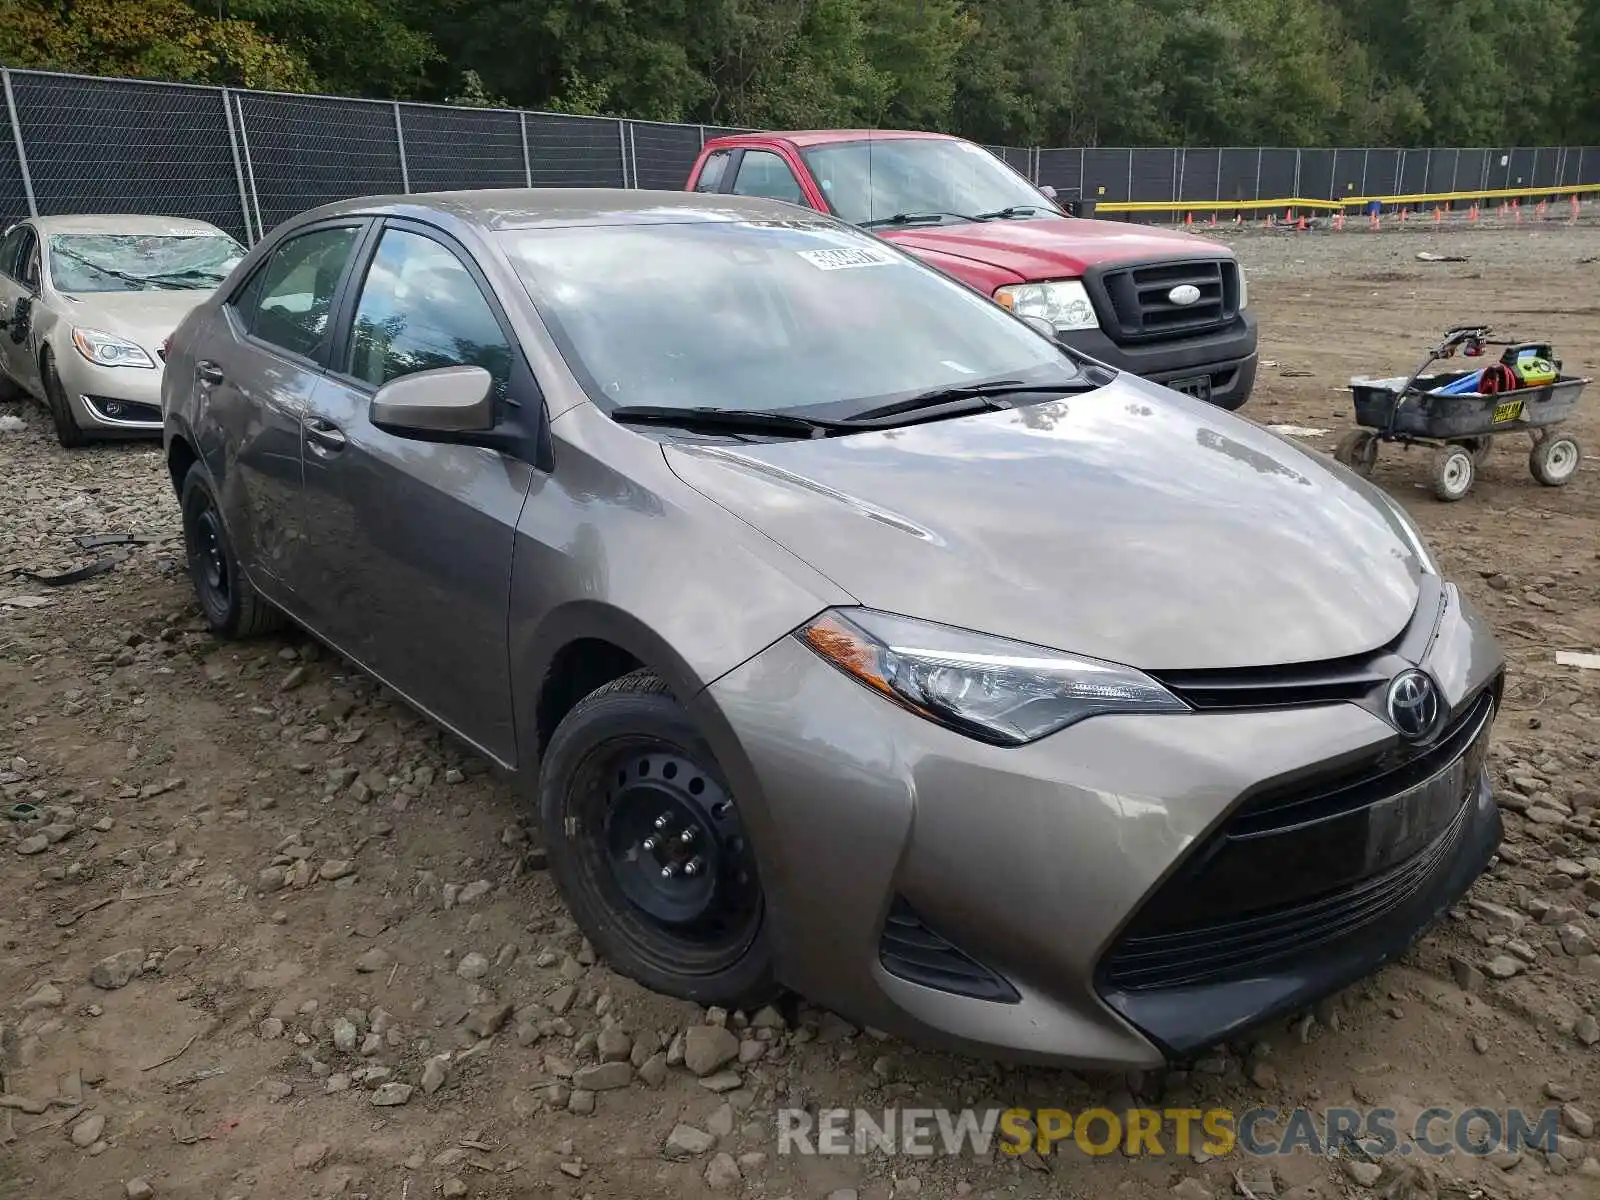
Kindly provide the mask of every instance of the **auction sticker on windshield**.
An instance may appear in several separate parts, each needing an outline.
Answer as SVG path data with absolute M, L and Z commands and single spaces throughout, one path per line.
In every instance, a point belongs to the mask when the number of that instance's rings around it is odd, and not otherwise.
M 801 257 L 819 269 L 830 270 L 889 265 L 897 261 L 890 252 L 868 247 L 833 248 L 797 251 Z

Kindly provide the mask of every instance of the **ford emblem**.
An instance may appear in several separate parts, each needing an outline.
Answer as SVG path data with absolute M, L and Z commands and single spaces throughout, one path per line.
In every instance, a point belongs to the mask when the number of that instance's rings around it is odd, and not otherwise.
M 1181 284 L 1171 289 L 1168 294 L 1168 298 L 1174 305 L 1187 306 L 1196 303 L 1201 297 L 1201 290 L 1193 284 Z

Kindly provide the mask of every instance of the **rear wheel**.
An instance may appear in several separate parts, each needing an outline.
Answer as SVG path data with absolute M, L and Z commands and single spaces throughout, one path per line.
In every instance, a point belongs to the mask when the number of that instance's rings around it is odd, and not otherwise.
M 1536 443 L 1529 457 L 1530 472 L 1538 482 L 1547 486 L 1556 487 L 1565 485 L 1575 473 L 1582 458 L 1581 444 L 1572 435 L 1561 434 L 1547 436 Z
M 283 622 L 282 614 L 257 593 L 244 574 L 228 538 L 216 497 L 197 464 L 188 470 L 181 489 L 181 504 L 186 551 L 191 577 L 202 612 L 213 632 L 230 639 L 251 637 L 279 627 Z
M 1473 455 L 1461 446 L 1451 445 L 1443 448 L 1435 454 L 1432 465 L 1432 485 L 1435 496 L 1442 501 L 1451 502 L 1460 500 L 1470 491 L 1476 474 Z
M 541 819 L 548 838 L 550 868 L 580 929 L 615 969 L 653 990 L 706 1005 L 751 1009 L 778 995 L 765 921 L 766 910 L 753 856 L 733 797 L 709 747 L 686 712 L 656 675 L 642 670 L 609 683 L 582 700 L 559 724 L 542 762 L 539 783 Z
M 47 345 L 41 353 L 40 365 L 42 381 L 46 402 L 59 443 L 65 448 L 76 448 L 85 445 L 88 439 L 73 415 L 66 392 L 57 373 L 52 352 Z
M 1350 431 L 1342 437 L 1335 450 L 1335 458 L 1364 477 L 1370 476 L 1375 466 L 1379 451 L 1379 441 L 1375 432 L 1365 429 L 1356 429 Z

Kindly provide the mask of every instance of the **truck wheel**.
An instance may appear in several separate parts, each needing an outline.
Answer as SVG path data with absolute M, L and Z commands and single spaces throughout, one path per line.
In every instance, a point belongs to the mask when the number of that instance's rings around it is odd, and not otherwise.
M 1432 467 L 1432 483 L 1435 496 L 1441 501 L 1452 502 L 1462 499 L 1470 490 L 1474 481 L 1476 472 L 1473 455 L 1461 446 L 1449 445 L 1439 450 L 1434 457 Z
M 1364 477 L 1369 477 L 1374 469 L 1379 453 L 1379 442 L 1376 433 L 1365 429 L 1354 429 L 1342 437 L 1335 450 L 1336 459 Z
M 1543 438 L 1536 443 L 1529 457 L 1530 472 L 1537 481 L 1546 486 L 1557 487 L 1567 484 L 1575 473 L 1582 458 L 1581 444 L 1571 435 L 1562 434 Z

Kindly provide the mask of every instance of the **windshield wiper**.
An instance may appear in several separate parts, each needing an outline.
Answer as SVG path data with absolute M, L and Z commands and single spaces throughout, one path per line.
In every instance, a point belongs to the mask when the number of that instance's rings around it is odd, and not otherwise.
M 860 222 L 860 228 L 869 228 L 887 225 L 902 225 L 929 222 L 941 222 L 946 218 L 952 218 L 962 221 L 970 221 L 975 219 L 964 214 L 934 210 L 922 212 L 902 212 L 889 217 Z
M 833 432 L 852 430 L 849 424 L 782 413 L 753 410 L 659 406 L 620 406 L 609 411 L 611 419 L 626 424 L 659 424 L 706 432 L 769 434 L 803 438 L 821 437 Z
M 191 268 L 179 271 L 157 272 L 141 277 L 153 282 L 182 281 L 186 287 L 190 281 L 202 280 L 210 286 L 216 286 L 226 278 L 226 273 L 219 274 L 213 270 L 201 268 Z
M 111 268 L 84 256 L 65 249 L 53 248 L 52 253 L 74 260 L 102 274 L 123 280 L 140 286 L 141 291 L 146 284 L 169 288 L 179 285 L 161 283 L 159 278 L 138 275 Z
M 1035 393 L 1059 394 L 1093 390 L 1097 385 L 1084 377 L 1075 380 L 1044 383 L 1028 383 L 1018 380 L 1002 380 L 932 389 L 901 400 L 862 411 L 845 419 L 848 425 L 858 425 L 966 400 L 977 401 L 971 411 L 1000 410 L 1012 407 L 998 398 L 1014 394 Z
M 1005 208 L 988 212 L 977 214 L 969 219 L 976 221 L 985 221 L 997 219 L 1012 219 L 1047 211 L 1043 206 L 1035 205 L 1013 205 Z

